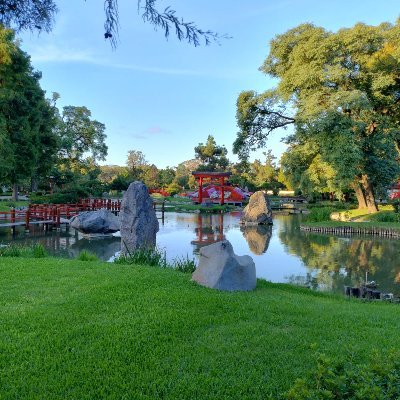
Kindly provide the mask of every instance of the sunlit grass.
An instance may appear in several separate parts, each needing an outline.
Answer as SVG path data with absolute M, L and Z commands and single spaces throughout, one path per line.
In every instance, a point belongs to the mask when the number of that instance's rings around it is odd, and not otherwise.
M 258 281 L 256 290 L 251 292 L 223 292 L 201 287 L 190 280 L 190 275 L 163 268 L 48 258 L 40 259 L 0 258 L 0 398 L 45 399 L 277 399 L 292 386 L 294 381 L 315 368 L 316 353 L 321 352 L 337 360 L 350 350 L 362 364 L 373 357 L 373 348 L 383 353 L 399 344 L 399 306 L 395 304 L 366 303 L 289 286 Z

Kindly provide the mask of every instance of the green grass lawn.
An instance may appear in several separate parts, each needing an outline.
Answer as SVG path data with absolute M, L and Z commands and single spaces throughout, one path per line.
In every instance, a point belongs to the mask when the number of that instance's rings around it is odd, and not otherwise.
M 396 304 L 364 303 L 284 285 L 258 281 L 256 290 L 248 293 L 221 292 L 201 287 L 190 281 L 190 275 L 164 269 L 72 260 L 7 258 L 3 257 L 0 262 L 0 399 L 262 399 L 269 398 L 276 399 L 293 385 L 294 380 L 315 369 L 316 352 L 321 352 L 338 359 L 350 351 L 360 363 L 372 358 L 372 350 L 377 348 L 380 352 L 399 347 L 400 309 Z

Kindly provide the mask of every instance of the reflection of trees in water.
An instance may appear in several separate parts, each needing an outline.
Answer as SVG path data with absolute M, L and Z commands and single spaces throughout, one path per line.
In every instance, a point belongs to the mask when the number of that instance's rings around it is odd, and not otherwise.
M 272 234 L 272 226 L 268 225 L 258 225 L 256 226 L 240 226 L 241 231 L 248 244 L 249 248 L 253 254 L 260 255 L 267 251 Z
M 374 280 L 378 283 L 381 290 L 400 294 L 400 287 L 396 282 L 396 275 L 400 274 L 400 252 L 396 240 L 362 237 L 341 237 L 300 232 L 296 223 L 291 224 L 289 220 L 282 219 L 283 226 L 279 233 L 280 239 L 289 253 L 298 256 L 317 279 L 319 286 L 333 286 L 336 290 L 341 291 L 344 285 L 358 286 L 365 281 L 366 271 L 370 280 Z

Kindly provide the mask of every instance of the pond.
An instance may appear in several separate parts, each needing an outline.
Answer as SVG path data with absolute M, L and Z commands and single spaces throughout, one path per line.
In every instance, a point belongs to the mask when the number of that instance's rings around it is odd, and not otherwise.
M 232 244 L 236 254 L 241 255 L 249 254 L 256 264 L 257 276 L 273 282 L 291 283 L 311 287 L 316 289 L 343 293 L 343 285 L 358 286 L 367 279 L 377 281 L 379 290 L 400 296 L 400 252 L 399 239 L 377 238 L 369 236 L 334 236 L 302 232 L 299 228 L 302 215 L 274 215 L 274 226 L 239 227 L 240 213 L 222 214 L 165 213 L 164 223 L 160 220 L 160 230 L 157 236 L 157 245 L 165 250 L 169 261 L 177 257 L 197 258 L 201 247 L 223 239 L 228 239 Z M 0 244 L 16 243 L 30 245 L 40 242 L 47 248 L 50 254 L 65 257 L 75 257 L 84 249 L 96 253 L 100 259 L 109 260 L 120 248 L 120 238 L 89 239 L 83 238 L 73 230 L 57 232 L 53 231 L 46 232 L 36 226 L 28 235 L 21 229 L 13 236 L 9 229 L 0 229 Z

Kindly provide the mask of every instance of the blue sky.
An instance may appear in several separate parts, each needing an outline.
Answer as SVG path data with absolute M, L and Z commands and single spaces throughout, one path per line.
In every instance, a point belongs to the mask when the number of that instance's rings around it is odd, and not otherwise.
M 103 37 L 104 29 L 103 2 L 98 0 L 60 0 L 58 13 L 53 31 L 49 34 L 21 34 L 22 47 L 32 58 L 32 65 L 43 73 L 41 84 L 50 97 L 52 91 L 60 93 L 59 108 L 66 105 L 87 106 L 92 112 L 92 117 L 106 125 L 108 153 L 106 164 L 125 165 L 128 150 L 141 150 L 148 161 L 160 167 L 174 166 L 183 161 L 194 158 L 194 148 L 211 134 L 215 137 L 217 144 L 226 146 L 233 161 L 232 146 L 237 130 L 235 117 L 237 95 L 244 90 L 262 91 L 274 86 L 274 82 L 258 70 L 268 53 L 270 39 L 301 23 L 310 22 L 334 31 L 342 27 L 350 27 L 359 22 L 376 25 L 384 21 L 394 22 L 400 15 L 399 0 L 293 0 L 160 0 L 156 3 L 160 11 L 169 5 L 186 20 L 195 21 L 198 26 L 232 36 L 230 40 L 222 40 L 220 45 L 214 44 L 195 48 L 171 36 L 167 42 L 161 31 L 155 31 L 151 25 L 145 24 L 137 13 L 137 0 L 120 0 L 120 32 L 118 48 L 114 51 Z M 268 141 L 268 146 L 278 158 L 285 147 L 280 141 L 283 134 L 275 133 Z M 252 156 L 260 158 L 261 151 Z

